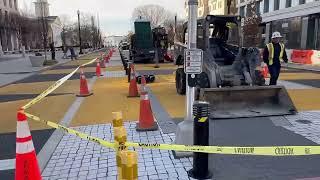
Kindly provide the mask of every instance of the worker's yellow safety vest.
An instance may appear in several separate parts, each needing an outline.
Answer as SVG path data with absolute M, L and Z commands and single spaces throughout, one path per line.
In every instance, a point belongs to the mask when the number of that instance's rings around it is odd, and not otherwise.
M 269 65 L 272 65 L 273 64 L 274 54 L 274 47 L 273 43 L 268 43 L 270 44 L 267 44 L 268 51 L 269 53 Z M 285 48 L 284 50 L 284 45 L 283 43 L 279 43 L 281 47 L 280 55 L 279 56 L 279 60 L 282 61 L 284 52 Z

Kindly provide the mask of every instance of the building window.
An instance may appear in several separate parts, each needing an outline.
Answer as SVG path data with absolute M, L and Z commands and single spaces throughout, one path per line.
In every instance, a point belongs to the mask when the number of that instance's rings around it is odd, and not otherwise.
M 280 0 L 274 0 L 274 10 L 279 10 L 280 4 Z
M 268 13 L 269 11 L 269 0 L 264 0 L 264 13 Z
M 218 3 L 218 7 L 219 9 L 222 8 L 222 2 L 220 0 Z
M 259 15 L 261 14 L 260 9 L 260 3 L 262 2 L 258 1 L 256 3 L 256 14 Z
M 299 4 L 305 4 L 307 2 L 304 0 L 299 0 Z
M 286 0 L 286 6 L 284 7 L 288 8 L 292 6 L 292 0 Z
M 12 0 L 9 0 L 9 7 L 12 8 Z
M 245 6 L 241 6 L 243 7 L 240 7 L 240 15 L 241 17 L 245 17 Z
M 18 7 L 17 0 L 14 0 L 14 5 L 16 10 L 18 10 Z
M 3 0 L 4 7 L 5 6 L 7 6 L 7 0 Z

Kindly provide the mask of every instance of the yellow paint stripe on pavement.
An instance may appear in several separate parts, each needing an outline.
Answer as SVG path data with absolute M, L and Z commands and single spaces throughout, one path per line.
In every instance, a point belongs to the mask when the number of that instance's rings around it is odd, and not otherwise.
M 280 79 L 283 80 L 294 80 L 309 79 L 320 79 L 320 74 L 312 73 L 281 73 L 280 75 Z
M 86 98 L 81 105 L 78 112 L 72 121 L 71 126 L 77 126 L 109 123 L 113 121 L 112 112 L 118 111 L 122 111 L 124 116 L 124 120 L 132 120 L 136 121 L 139 117 L 139 106 L 140 98 L 127 98 L 129 84 L 126 77 L 123 78 L 101 78 L 96 81 L 93 87 L 93 95 Z
M 177 94 L 175 86 L 175 76 L 173 75 L 159 75 L 161 76 L 156 76 L 156 82 L 148 85 L 150 86 L 153 93 L 159 101 L 160 103 L 163 107 L 169 114 L 172 118 L 177 118 L 184 117 L 185 100 L 185 96 L 179 95 Z
M 28 112 L 38 115 L 44 118 L 49 118 L 55 122 L 59 122 L 63 117 L 75 99 L 75 95 L 71 94 L 72 95 L 67 95 L 51 96 L 47 97 L 42 101 L 38 104 L 36 104 L 29 109 L 28 108 Z M 1 120 L 0 121 L 0 132 L 3 133 L 16 132 L 17 121 L 16 117 L 16 113 L 17 109 L 29 101 L 30 99 L 25 100 L 13 101 L 2 103 L 0 103 Z M 29 121 L 29 123 L 31 130 L 35 130 L 46 129 L 51 128 L 47 126 L 33 121 Z
M 320 110 L 320 98 L 319 93 L 320 95 L 320 89 L 299 89 L 293 90 L 289 89 L 288 91 L 291 98 L 299 111 L 305 111 L 316 110 Z
M 136 71 L 137 70 L 154 70 L 169 69 L 177 69 L 177 66 L 172 63 L 166 63 L 164 64 L 160 63 L 159 66 L 161 67 L 157 68 L 154 68 L 155 64 L 135 64 Z

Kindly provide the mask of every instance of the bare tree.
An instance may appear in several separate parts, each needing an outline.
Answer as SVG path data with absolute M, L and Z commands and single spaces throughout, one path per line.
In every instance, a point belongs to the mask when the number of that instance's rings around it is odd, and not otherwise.
M 172 19 L 173 15 L 172 12 L 171 12 L 167 10 L 163 7 L 159 5 L 155 5 L 151 4 L 150 5 L 146 5 L 140 6 L 134 9 L 132 16 L 132 19 L 133 21 L 140 17 L 144 18 L 150 21 L 152 28 L 164 25 L 165 22 L 169 20 L 167 19 Z
M 243 42 L 245 47 L 252 46 L 254 47 L 259 46 L 259 45 L 261 41 L 261 35 L 259 27 L 259 25 L 262 21 L 260 14 L 257 14 L 257 8 L 257 3 L 256 1 L 249 2 L 251 3 L 247 5 L 247 17 L 246 17 L 244 22 L 243 33 L 245 41 Z

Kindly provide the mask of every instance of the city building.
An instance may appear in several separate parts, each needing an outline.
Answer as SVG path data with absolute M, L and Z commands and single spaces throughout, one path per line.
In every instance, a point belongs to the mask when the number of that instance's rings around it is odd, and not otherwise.
M 16 0 L 1 0 L 0 3 L 0 53 L 11 51 L 18 50 L 19 47 L 18 42 L 18 31 L 19 27 L 16 26 L 16 23 L 12 23 L 15 21 L 12 21 L 12 17 L 16 17 L 19 13 L 18 8 L 18 1 Z
M 238 10 L 237 12 L 236 6 L 237 0 L 198 0 L 198 17 L 204 17 L 208 15 L 208 14 L 213 15 L 232 15 L 237 14 Z M 185 17 L 188 17 L 188 0 L 185 0 Z M 230 5 L 230 12 L 228 12 L 228 1 Z
M 61 35 L 63 30 L 62 24 L 59 17 L 57 16 L 50 16 L 49 5 L 48 1 L 46 0 L 36 0 L 38 1 L 34 2 L 35 8 L 35 13 L 40 23 L 41 24 L 44 20 L 44 22 L 46 25 L 47 37 L 48 43 L 54 42 L 54 45 L 57 47 L 61 47 L 62 45 L 62 39 Z
M 292 49 L 309 49 L 320 50 L 320 0 L 259 0 L 261 1 L 256 1 L 257 5 L 256 12 L 261 15 L 262 19 L 263 26 L 262 35 L 264 43 L 269 43 L 272 32 L 277 31 L 281 32 L 284 37 L 284 42 L 287 48 Z M 244 17 L 246 16 L 246 11 L 248 3 L 252 2 L 252 0 L 238 0 L 239 14 Z
M 124 36 L 118 36 L 114 35 L 112 36 L 107 36 L 105 42 L 107 46 L 117 46 L 119 45 L 121 41 L 125 40 L 127 38 Z

